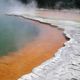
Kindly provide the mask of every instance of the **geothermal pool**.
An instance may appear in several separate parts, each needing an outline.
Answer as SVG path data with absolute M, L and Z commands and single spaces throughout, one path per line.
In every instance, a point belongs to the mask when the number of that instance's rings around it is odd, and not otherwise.
M 0 80 L 16 80 L 23 75 L 27 73 L 31 72 L 31 70 L 35 67 L 39 65 L 43 62 L 47 60 L 53 56 L 54 56 L 55 52 L 57 52 L 57 50 L 63 46 L 65 41 L 66 41 L 64 34 L 63 36 L 63 31 L 57 28 L 56 28 L 53 26 L 36 21 L 32 20 L 25 19 L 21 17 L 14 16 L 0 15 Z
M 24 21 L 26 20 L 20 19 L 19 17 L 4 15 L 0 15 L 0 56 L 6 55 L 11 52 L 16 51 L 25 46 L 25 43 L 27 43 L 27 44 L 31 42 L 31 40 L 32 42 L 34 38 L 38 35 L 39 31 L 38 27 L 34 24 L 32 23 L 28 20 Z

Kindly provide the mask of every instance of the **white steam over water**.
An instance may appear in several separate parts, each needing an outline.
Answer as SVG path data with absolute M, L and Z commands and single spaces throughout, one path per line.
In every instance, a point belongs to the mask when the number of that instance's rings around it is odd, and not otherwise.
M 28 14 L 31 15 L 29 14 L 34 15 L 37 8 L 37 4 L 35 0 L 32 0 L 30 3 L 25 5 L 20 2 L 16 0 L 0 0 L 0 13 L 4 14 L 2 13 L 6 14 L 5 13 L 18 14 Z

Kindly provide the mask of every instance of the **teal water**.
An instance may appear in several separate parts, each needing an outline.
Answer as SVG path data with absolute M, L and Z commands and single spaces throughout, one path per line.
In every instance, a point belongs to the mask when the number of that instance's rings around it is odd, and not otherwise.
M 14 16 L 0 15 L 0 56 L 7 55 L 9 51 L 10 52 L 17 51 L 18 50 L 24 46 L 25 46 L 25 43 L 27 43 L 27 44 L 34 40 L 37 35 L 39 34 L 39 30 L 36 24 L 35 26 L 31 21 L 22 19 L 18 17 Z

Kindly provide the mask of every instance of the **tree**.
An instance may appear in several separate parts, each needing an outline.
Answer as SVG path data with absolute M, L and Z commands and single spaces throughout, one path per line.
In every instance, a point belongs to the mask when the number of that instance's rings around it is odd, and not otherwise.
M 59 8 L 57 9 L 64 8 L 76 8 L 74 7 L 79 8 L 80 8 L 80 0 L 36 0 L 37 4 L 38 2 L 38 7 L 43 8 Z M 18 0 L 25 4 L 27 4 L 32 1 L 34 0 Z
M 77 8 L 80 8 L 80 0 L 75 0 L 75 4 Z

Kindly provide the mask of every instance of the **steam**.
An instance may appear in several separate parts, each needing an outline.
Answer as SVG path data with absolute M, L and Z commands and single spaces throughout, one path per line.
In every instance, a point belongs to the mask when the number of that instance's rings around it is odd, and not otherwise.
M 32 14 L 31 15 L 35 14 L 35 12 L 37 8 L 36 0 L 35 2 L 34 0 L 30 2 L 30 3 L 25 5 L 20 2 L 15 0 L 15 1 L 12 2 L 10 7 L 8 11 L 11 13 L 18 14 L 30 14 L 28 15 Z
M 0 0 L 0 13 L 5 13 L 18 14 L 25 14 L 34 15 L 37 8 L 37 4 L 35 0 L 30 1 L 29 3 L 25 5 L 20 2 L 21 1 L 15 0 Z
M 1 14 L 5 13 L 8 9 L 8 4 L 9 4 L 8 0 L 0 0 L 0 14 Z

